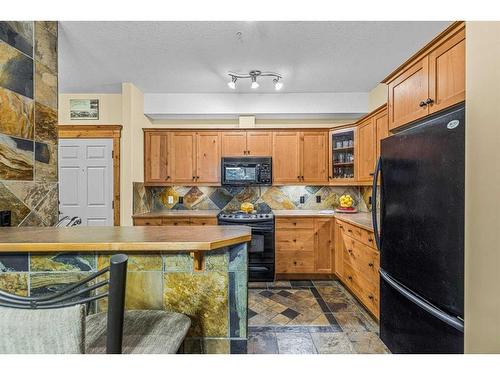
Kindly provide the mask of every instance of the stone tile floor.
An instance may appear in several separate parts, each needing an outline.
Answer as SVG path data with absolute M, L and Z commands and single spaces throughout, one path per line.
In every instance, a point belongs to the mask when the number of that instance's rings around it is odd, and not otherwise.
M 279 281 L 271 283 L 249 283 L 249 296 L 248 323 L 249 327 L 248 354 L 347 354 L 351 353 L 368 354 L 377 354 L 390 353 L 378 336 L 378 325 L 358 302 L 337 280 L 322 281 Z

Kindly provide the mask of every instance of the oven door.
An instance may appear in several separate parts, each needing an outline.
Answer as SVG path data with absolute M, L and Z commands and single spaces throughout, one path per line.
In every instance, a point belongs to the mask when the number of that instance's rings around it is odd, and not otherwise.
M 223 163 L 222 168 L 222 185 L 253 185 L 258 184 L 259 180 L 259 164 L 255 163 Z

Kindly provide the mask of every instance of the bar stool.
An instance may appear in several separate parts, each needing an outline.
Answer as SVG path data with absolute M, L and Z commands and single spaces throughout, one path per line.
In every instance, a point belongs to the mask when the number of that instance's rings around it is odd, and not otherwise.
M 149 310 L 124 311 L 126 277 L 128 256 L 121 254 L 111 256 L 110 266 L 56 293 L 37 297 L 23 297 L 0 291 L 0 354 L 50 354 L 63 353 L 67 354 L 100 353 L 116 354 L 125 353 L 172 354 L 177 352 L 189 330 L 191 322 L 187 316 L 173 312 Z M 103 298 L 108 298 L 108 308 L 106 312 L 86 316 L 86 304 Z M 92 291 L 108 285 L 108 292 L 100 292 L 90 297 L 82 297 Z M 109 279 L 101 281 L 96 279 L 109 272 Z M 91 286 L 86 284 L 95 281 Z

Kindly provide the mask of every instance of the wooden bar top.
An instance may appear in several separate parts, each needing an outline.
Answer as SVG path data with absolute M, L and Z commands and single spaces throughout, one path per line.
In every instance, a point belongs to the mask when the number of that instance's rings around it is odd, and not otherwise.
M 163 251 L 179 252 L 208 251 L 249 241 L 251 240 L 251 231 L 249 227 L 241 226 L 207 226 L 196 228 L 185 226 L 171 227 L 167 226 L 149 227 L 144 226 L 132 227 L 83 227 L 61 228 L 47 227 L 0 228 L 0 252 L 46 252 L 55 251 L 102 252 L 129 251 L 140 252 Z

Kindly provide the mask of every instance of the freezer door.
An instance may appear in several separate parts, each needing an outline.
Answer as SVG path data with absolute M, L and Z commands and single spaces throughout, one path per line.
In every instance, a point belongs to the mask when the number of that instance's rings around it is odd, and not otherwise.
M 392 353 L 403 354 L 458 354 L 464 352 L 463 324 L 459 319 L 447 315 L 416 296 L 403 293 L 386 278 L 381 277 L 380 284 L 381 289 L 380 306 L 380 337 Z
M 449 313 L 463 317 L 464 291 L 464 189 L 465 109 L 463 105 L 424 121 L 382 141 L 381 150 L 381 267 L 401 283 Z

